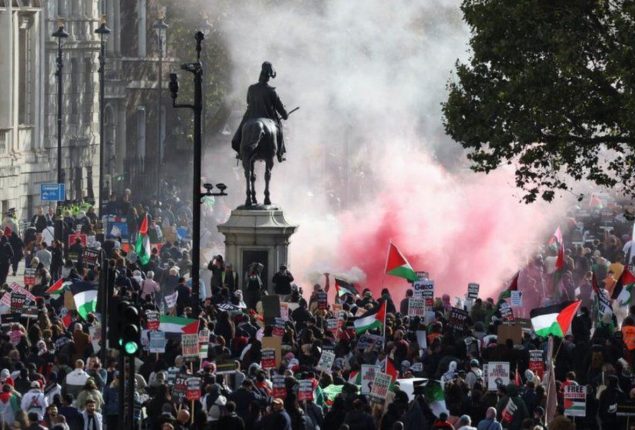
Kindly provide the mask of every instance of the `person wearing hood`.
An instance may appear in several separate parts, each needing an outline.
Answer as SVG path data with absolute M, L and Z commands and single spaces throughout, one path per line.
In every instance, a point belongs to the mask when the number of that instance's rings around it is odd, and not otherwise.
M 500 411 L 501 421 L 505 426 L 506 429 L 511 430 L 520 430 L 524 419 L 530 417 L 524 401 L 519 395 L 518 388 L 515 384 L 511 383 L 505 387 L 506 394 L 502 396 L 497 404 L 496 410 Z M 504 412 L 510 401 L 513 402 L 516 407 L 515 413 L 509 417 Z
M 37 413 L 39 421 L 43 419 L 48 402 L 44 394 L 41 390 L 39 382 L 33 381 L 31 384 L 31 388 L 23 397 L 21 403 L 21 407 L 25 412 L 30 413 Z
M 604 429 L 610 429 L 625 428 L 619 426 L 620 420 L 617 416 L 617 404 L 627 399 L 626 396 L 619 386 L 619 381 L 617 376 L 611 374 L 606 376 L 607 385 L 600 395 L 599 402 L 599 415 L 603 430 Z
M 200 402 L 207 415 L 207 421 L 209 429 L 220 429 L 218 422 L 223 415 L 225 415 L 227 403 L 227 398 L 221 394 L 221 388 L 219 384 L 212 384 L 207 387 L 207 394 L 201 398 Z M 235 409 L 235 402 L 234 407 Z

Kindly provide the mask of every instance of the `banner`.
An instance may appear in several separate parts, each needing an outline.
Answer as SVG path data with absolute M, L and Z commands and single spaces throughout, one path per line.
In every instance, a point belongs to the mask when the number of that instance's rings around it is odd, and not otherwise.
M 193 401 L 201 399 L 201 377 L 189 377 L 186 382 L 187 391 L 186 392 L 186 399 L 189 401 Z
M 181 342 L 182 354 L 183 358 L 198 358 L 199 352 L 199 347 L 198 334 L 197 333 L 193 334 L 181 334 Z
M 375 378 L 375 374 L 380 371 L 380 366 L 376 365 L 364 364 L 361 367 L 361 394 L 366 395 L 370 394 L 373 383 Z
M 149 338 L 148 351 L 151 353 L 165 353 L 165 350 L 167 342 L 165 332 L 161 331 L 149 331 Z
M 489 362 L 487 368 L 487 375 L 486 375 L 488 391 L 498 391 L 498 385 L 508 385 L 510 381 L 510 362 Z
M 314 397 L 313 395 L 314 389 L 312 380 L 299 380 L 298 396 L 297 398 L 299 402 L 305 400 L 309 401 L 313 401 Z
M 376 372 L 375 375 L 374 381 L 373 381 L 370 393 L 369 392 L 370 397 L 378 401 L 383 402 L 387 395 L 388 390 L 392 381 L 392 376 L 388 374 L 380 372 Z
M 586 386 L 574 385 L 566 385 L 564 392 L 564 415 L 575 417 L 586 417 Z
M 158 311 L 146 310 L 147 326 L 146 326 L 149 331 L 158 330 L 159 328 L 160 323 L 159 318 L 159 313 Z
M 282 398 L 282 399 L 286 398 L 287 393 L 285 381 L 285 375 L 275 375 L 271 377 L 272 383 L 272 397 L 275 398 Z
M 543 356 L 543 350 L 529 350 L 529 358 L 528 369 L 532 371 L 535 374 L 542 380 L 544 375 L 545 367 Z
M 261 350 L 261 367 L 266 370 L 267 369 L 272 369 L 276 368 L 276 361 L 275 350 L 271 348 L 265 348 Z
M 319 362 L 315 369 L 325 372 L 330 373 L 335 359 L 335 355 L 332 351 L 323 350 Z
M 417 317 L 423 317 L 425 314 L 425 299 L 419 298 L 409 298 L 408 303 L 408 316 Z
M 478 297 L 480 286 L 478 283 L 469 283 L 468 286 L 467 299 L 472 299 L 474 300 L 478 298 Z

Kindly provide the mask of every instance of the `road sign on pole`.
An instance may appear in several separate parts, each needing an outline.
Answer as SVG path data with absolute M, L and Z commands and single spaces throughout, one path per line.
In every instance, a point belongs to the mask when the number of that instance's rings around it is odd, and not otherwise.
M 54 183 L 52 184 L 41 184 L 41 201 L 65 201 L 65 184 L 61 183 Z

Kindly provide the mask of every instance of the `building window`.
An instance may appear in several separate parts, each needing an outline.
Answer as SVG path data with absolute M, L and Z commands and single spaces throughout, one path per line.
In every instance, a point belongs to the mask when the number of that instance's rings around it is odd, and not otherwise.
M 19 25 L 18 41 L 19 59 L 19 71 L 18 84 L 19 88 L 18 113 L 18 120 L 20 125 L 31 125 L 33 121 L 33 104 L 34 94 L 33 90 L 34 78 L 33 70 L 34 56 L 34 52 L 31 35 L 32 21 L 31 17 L 21 17 Z

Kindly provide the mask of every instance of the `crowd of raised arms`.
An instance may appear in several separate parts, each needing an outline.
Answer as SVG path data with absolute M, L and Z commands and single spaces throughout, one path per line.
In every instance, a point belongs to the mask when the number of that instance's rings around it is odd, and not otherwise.
M 219 254 L 203 263 L 199 298 L 191 296 L 189 210 L 177 201 L 158 204 L 134 204 L 128 191 L 111 198 L 100 221 L 91 205 L 76 205 L 63 211 L 64 235 L 55 241 L 55 210 L 44 207 L 18 221 L 14 213 L 5 215 L 0 240 L 0 322 L 0 429 L 57 429 L 86 430 L 117 429 L 120 418 L 120 386 L 131 377 L 118 371 L 119 348 L 102 349 L 99 304 L 87 303 L 77 289 L 98 289 L 103 276 L 109 292 L 109 315 L 115 319 L 118 303 L 125 300 L 141 309 L 142 347 L 135 360 L 133 428 L 154 430 L 191 429 L 333 430 L 412 429 L 509 430 L 626 429 L 635 413 L 635 377 L 632 372 L 635 346 L 635 307 L 631 307 L 629 268 L 633 224 L 625 205 L 605 199 L 588 207 L 573 209 L 560 227 L 561 239 L 549 241 L 521 268 L 510 268 L 510 283 L 499 297 L 456 298 L 448 294 L 445 285 L 434 285 L 435 299 L 421 310 L 413 308 L 418 290 L 399 280 L 378 295 L 335 274 L 324 274 L 320 282 L 300 289 L 302 274 L 294 274 L 284 265 L 271 277 L 265 277 L 256 264 L 241 274 Z M 532 317 L 551 306 L 560 309 L 571 302 L 577 306 L 564 332 L 541 336 Z M 148 259 L 141 258 L 134 246 L 144 222 L 153 249 Z M 183 338 L 193 334 L 199 336 L 194 355 Z M 511 307 L 511 291 L 522 291 L 522 305 Z M 102 250 L 106 268 L 99 265 Z

